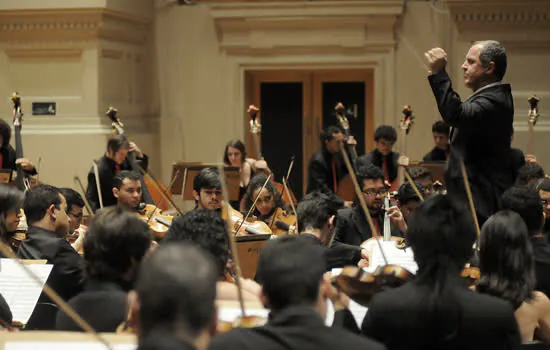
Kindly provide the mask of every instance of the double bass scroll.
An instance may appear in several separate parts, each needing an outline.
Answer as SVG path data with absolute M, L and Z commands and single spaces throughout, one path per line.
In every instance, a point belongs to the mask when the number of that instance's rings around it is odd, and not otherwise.
M 528 100 L 530 106 L 528 114 L 528 122 L 529 128 L 527 149 L 526 156 L 534 157 L 535 149 L 535 139 L 534 128 L 537 122 L 540 115 L 538 111 L 538 105 L 540 98 L 533 94 Z

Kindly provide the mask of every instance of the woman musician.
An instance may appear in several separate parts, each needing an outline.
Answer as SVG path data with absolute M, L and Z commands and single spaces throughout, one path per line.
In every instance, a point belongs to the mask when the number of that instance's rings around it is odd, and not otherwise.
M 8 185 L 0 184 L 0 240 L 15 251 L 17 250 L 19 240 L 16 238 L 16 234 L 22 214 L 23 193 L 15 187 Z M 4 255 L 0 253 L 0 258 Z

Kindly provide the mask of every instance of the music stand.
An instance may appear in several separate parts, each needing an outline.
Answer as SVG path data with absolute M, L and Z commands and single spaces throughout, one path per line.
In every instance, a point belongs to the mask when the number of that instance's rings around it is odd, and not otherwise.
M 10 183 L 11 179 L 12 171 L 11 169 L 0 169 L 0 183 L 6 184 Z
M 196 200 L 193 196 L 193 181 L 196 175 L 204 168 L 213 167 L 218 169 L 218 165 L 198 162 L 179 162 L 173 164 L 171 180 L 173 184 L 170 190 L 173 195 L 182 195 L 182 200 Z M 239 200 L 240 175 L 240 167 L 225 166 L 224 170 L 228 191 L 229 200 Z

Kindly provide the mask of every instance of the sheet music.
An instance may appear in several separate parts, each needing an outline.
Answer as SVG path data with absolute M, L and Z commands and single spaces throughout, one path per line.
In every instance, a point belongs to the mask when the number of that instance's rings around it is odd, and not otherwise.
M 17 321 L 23 324 L 27 323 L 35 307 L 44 285 L 53 267 L 51 264 L 27 264 L 26 266 L 34 272 L 40 279 L 42 283 L 38 284 L 17 262 L 11 259 L 0 259 L 0 292 L 10 307 L 13 317 L 13 321 Z
M 393 241 L 381 241 L 381 242 L 388 264 L 397 265 L 403 267 L 413 274 L 417 274 L 418 266 L 414 259 L 414 255 L 412 250 L 410 247 L 405 249 L 398 249 Z M 373 251 L 371 261 L 366 271 L 373 273 L 376 267 L 386 265 L 386 263 L 380 251 L 378 244 L 373 244 L 372 247 Z
M 240 308 L 236 307 L 220 307 L 218 310 L 218 318 L 220 321 L 231 322 L 235 321 L 242 313 Z M 262 317 L 267 319 L 268 313 L 269 315 L 269 310 L 265 309 L 255 308 L 246 308 L 246 316 L 255 316 Z
M 54 342 L 46 341 L 24 342 L 14 341 L 12 342 L 6 342 L 4 349 L 7 350 L 72 350 L 76 349 L 81 350 L 107 350 L 104 344 L 97 342 Z M 111 344 L 112 350 L 137 350 L 137 344 L 126 344 Z

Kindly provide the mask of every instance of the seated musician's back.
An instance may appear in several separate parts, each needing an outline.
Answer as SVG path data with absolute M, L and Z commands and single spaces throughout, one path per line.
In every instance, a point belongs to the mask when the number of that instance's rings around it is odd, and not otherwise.
M 238 328 L 213 338 L 210 344 L 210 350 L 227 349 L 316 349 L 364 349 L 384 349 L 381 345 L 341 329 L 327 327 L 324 322 L 327 298 L 331 285 L 324 277 L 326 265 L 322 247 L 314 244 L 309 240 L 291 236 L 282 236 L 275 240 L 269 241 L 261 252 L 258 267 L 257 278 L 262 285 L 261 300 L 271 311 L 269 322 L 265 326 L 253 328 Z
M 127 292 L 132 289 L 139 265 L 151 246 L 152 235 L 147 225 L 134 215 L 130 214 L 120 207 L 110 207 L 104 209 L 95 217 L 86 234 L 84 245 L 87 281 L 83 292 L 70 300 L 69 305 L 91 325 L 93 329 L 99 332 L 114 332 L 121 323 L 126 320 Z M 68 331 L 81 331 L 80 327 L 62 311 L 58 311 L 56 321 L 56 329 Z
M 517 325 L 511 305 L 499 299 L 470 291 L 460 277 L 460 271 L 472 255 L 472 248 L 476 235 L 471 214 L 467 209 L 460 206 L 447 196 L 438 195 L 428 199 L 415 212 L 409 221 L 408 237 L 419 267 L 417 278 L 401 287 L 376 295 L 372 301 L 362 326 L 362 333 L 384 343 L 390 349 L 513 349 L 519 347 L 520 339 Z

